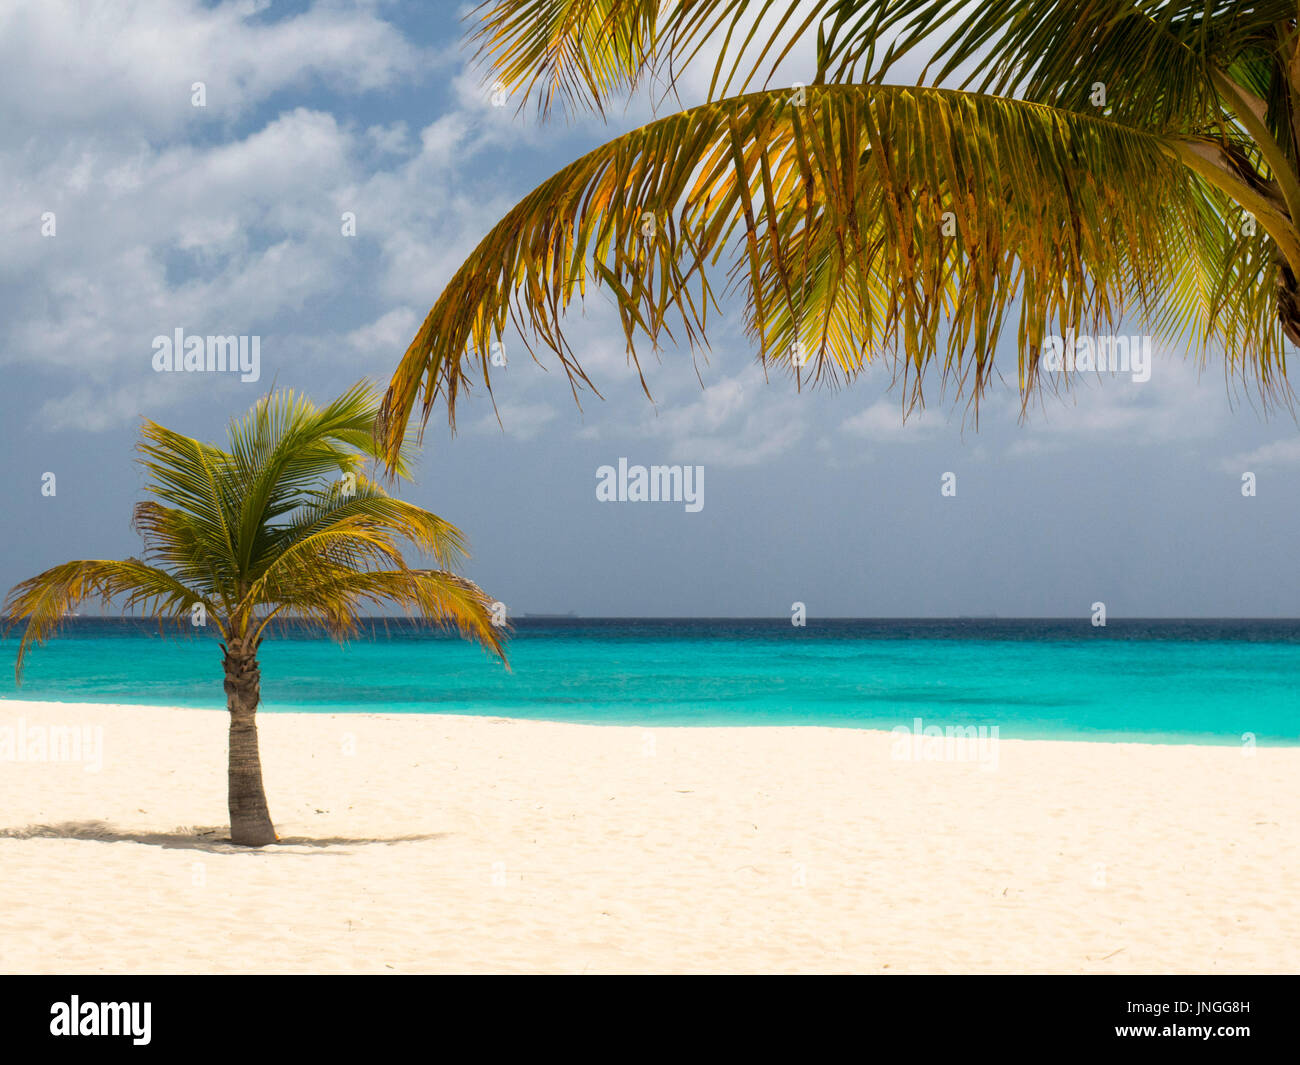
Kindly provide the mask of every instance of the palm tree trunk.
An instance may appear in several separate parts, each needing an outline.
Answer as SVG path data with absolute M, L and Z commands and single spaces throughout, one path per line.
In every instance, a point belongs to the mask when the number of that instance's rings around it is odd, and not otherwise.
M 227 695 L 230 716 L 228 776 L 228 802 L 232 843 L 246 846 L 261 846 L 276 842 L 277 838 L 267 807 L 263 786 L 255 714 L 260 698 L 260 673 L 255 646 L 251 647 L 236 639 L 230 639 L 224 658 L 225 676 L 224 689 Z

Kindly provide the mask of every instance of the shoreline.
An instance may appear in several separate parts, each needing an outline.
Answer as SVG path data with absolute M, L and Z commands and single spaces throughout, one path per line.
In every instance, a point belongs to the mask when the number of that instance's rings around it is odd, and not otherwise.
M 424 718 L 463 721 L 485 721 L 600 729 L 661 730 L 823 730 L 839 733 L 866 733 L 889 736 L 893 730 L 870 725 L 806 723 L 788 724 L 746 723 L 710 724 L 637 724 L 621 722 L 571 721 L 547 718 L 512 717 L 507 714 L 477 714 L 416 710 L 411 711 L 369 710 L 343 711 L 331 709 L 270 709 L 259 705 L 258 722 L 271 717 L 296 716 L 319 718 L 410 720 Z M 1241 741 L 1204 742 L 1198 738 L 1183 740 L 1089 737 L 1040 737 L 1004 736 L 998 735 L 999 743 L 1033 743 L 1182 748 L 1187 747 L 1241 751 Z M 225 707 L 198 707 L 170 704 L 15 699 L 0 697 L 0 714 L 9 706 L 84 708 L 99 710 L 153 710 L 165 712 L 227 714 Z M 1269 740 L 1259 741 L 1255 749 L 1300 750 L 1300 738 L 1285 743 Z M 944 727 L 993 727 L 977 725 L 958 726 L 945 723 Z
M 1035 740 L 1001 740 L 996 765 L 893 757 L 889 732 L 816 726 L 594 726 L 442 714 L 272 713 L 259 718 L 265 791 L 282 843 L 253 852 L 226 843 L 226 711 L 158 715 L 168 707 L 5 700 L 0 726 L 101 727 L 103 765 L 0 761 L 0 905 L 7 918 L 3 970 L 22 973 L 239 972 L 959 972 L 1192 973 L 1300 971 L 1300 912 L 1292 893 L 1300 873 L 1300 749 L 1259 747 L 1252 757 L 1228 747 Z

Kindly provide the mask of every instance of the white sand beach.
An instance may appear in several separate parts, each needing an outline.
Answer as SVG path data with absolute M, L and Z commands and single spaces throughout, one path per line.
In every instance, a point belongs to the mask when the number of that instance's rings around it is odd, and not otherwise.
M 225 712 L 0 701 L 0 729 L 102 728 L 102 767 L 89 762 L 0 760 L 0 969 L 9 973 L 264 972 L 874 972 L 1212 973 L 1300 972 L 1300 750 L 1002 740 L 995 770 L 970 762 L 897 760 L 888 733 L 820 728 L 627 728 L 436 716 L 261 714 L 264 781 L 282 845 L 246 852 L 225 844 Z

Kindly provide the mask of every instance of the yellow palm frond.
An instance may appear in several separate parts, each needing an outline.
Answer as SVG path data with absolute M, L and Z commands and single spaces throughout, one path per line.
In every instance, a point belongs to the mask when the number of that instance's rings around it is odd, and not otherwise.
M 182 618 L 198 603 L 214 618 L 222 635 L 226 634 L 213 603 L 181 583 L 169 573 L 135 559 L 121 560 L 78 560 L 55 566 L 15 586 L 9 593 L 4 606 L 6 632 L 20 621 L 27 620 L 15 662 L 15 677 L 20 682 L 24 661 L 32 643 L 42 644 L 57 631 L 67 613 L 75 606 L 88 599 L 98 598 L 106 605 L 116 598 L 126 610 L 138 608 L 161 617 Z
M 386 452 L 396 454 L 419 397 L 423 425 L 440 400 L 454 429 L 456 403 L 478 374 L 491 389 L 491 349 L 512 323 L 529 345 L 551 350 L 576 390 L 592 384 L 564 334 L 565 311 L 595 286 L 612 294 L 634 365 L 638 338 L 699 343 L 716 300 L 709 274 L 723 256 L 732 259 L 731 282 L 747 296 L 747 322 L 761 361 L 785 366 L 799 379 L 848 380 L 876 356 L 900 356 L 918 401 L 926 368 L 934 362 L 976 402 L 990 379 L 994 347 L 1013 302 L 1020 299 L 1018 382 L 1026 398 L 1037 384 L 1043 336 L 1110 328 L 1129 310 L 1208 342 L 1231 337 L 1257 379 L 1270 382 L 1283 357 L 1283 333 L 1263 302 L 1252 299 L 1223 323 L 1210 312 L 1224 300 L 1188 299 L 1189 265 L 1231 260 L 1251 239 L 1238 235 L 1233 195 L 1252 206 L 1263 234 L 1251 246 L 1267 259 L 1266 238 L 1278 243 L 1300 269 L 1300 244 L 1276 200 L 1223 168 L 1218 144 L 1202 138 L 1160 135 L 1038 103 L 939 89 L 830 85 L 762 93 L 710 103 L 647 125 L 592 151 L 536 188 L 493 228 L 447 286 L 407 349 L 385 394 L 380 426 Z
M 451 628 L 483 645 L 509 668 L 503 641 L 509 627 L 494 623 L 492 598 L 473 582 L 449 571 L 425 569 L 355 569 L 349 563 L 317 558 L 310 566 L 292 563 L 277 571 L 274 581 L 275 609 L 262 618 L 254 631 L 257 640 L 276 619 L 295 618 L 321 625 L 338 640 L 357 633 L 359 613 L 363 608 L 397 605 L 411 616 Z

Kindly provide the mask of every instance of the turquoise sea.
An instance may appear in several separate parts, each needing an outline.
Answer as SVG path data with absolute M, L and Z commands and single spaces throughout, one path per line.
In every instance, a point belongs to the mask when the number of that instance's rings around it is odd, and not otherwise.
M 279 631 L 262 646 L 263 711 L 446 713 L 604 724 L 663 725 L 822 725 L 887 729 L 899 725 L 998 725 L 1002 737 L 1240 744 L 1246 732 L 1262 744 L 1300 744 L 1300 620 L 1112 620 L 1102 629 L 1085 619 L 1023 619 L 812 619 L 801 629 L 784 619 L 518 619 L 510 642 L 511 672 L 473 645 L 405 621 L 368 621 L 363 635 L 342 647 L 301 626 Z M 2 641 L 0 698 L 224 707 L 219 643 L 210 635 L 160 635 L 156 622 L 81 618 L 68 620 L 62 635 L 32 652 L 21 689 L 12 680 L 15 634 Z

